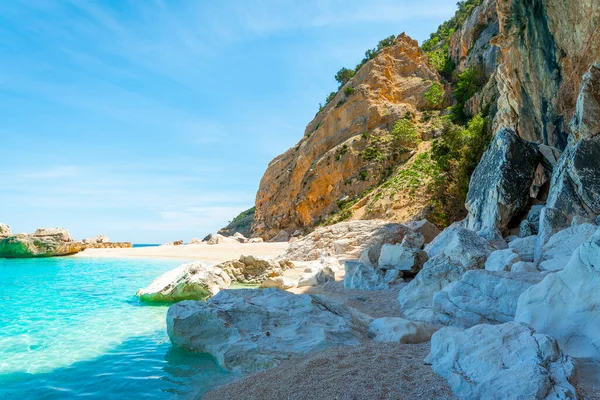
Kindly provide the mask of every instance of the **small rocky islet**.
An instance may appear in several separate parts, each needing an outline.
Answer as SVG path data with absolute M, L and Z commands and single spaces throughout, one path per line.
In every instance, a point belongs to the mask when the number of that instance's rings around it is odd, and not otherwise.
M 285 255 L 275 258 L 245 256 L 212 266 L 195 261 L 164 274 L 136 294 L 145 302 L 172 302 L 167 315 L 167 331 L 173 345 L 192 352 L 212 354 L 222 368 L 244 375 L 244 379 L 207 394 L 207 398 L 264 398 L 317 398 L 315 390 L 334 398 L 578 399 L 600 399 L 600 130 L 600 4 L 591 0 L 565 1 L 485 0 L 460 2 L 457 15 L 421 46 L 403 33 L 376 49 L 341 84 L 309 124 L 300 143 L 271 162 L 261 182 L 255 205 L 218 234 L 189 242 L 210 245 L 290 241 Z M 107 245 L 103 240 L 76 243 L 65 230 L 39 230 L 30 235 L 13 235 L 5 225 L 0 225 L 0 256 L 32 257 L 73 254 L 86 246 Z M 468 144 L 473 132 L 490 135 L 484 146 Z M 405 128 L 417 137 L 397 148 Z M 416 365 L 409 372 L 397 365 Z M 449 113 L 456 123 L 446 124 Z

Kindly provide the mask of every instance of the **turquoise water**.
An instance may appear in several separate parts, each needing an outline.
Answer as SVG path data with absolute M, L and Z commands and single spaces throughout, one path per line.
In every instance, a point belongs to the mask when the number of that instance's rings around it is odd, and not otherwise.
M 153 306 L 140 303 L 135 295 L 136 290 L 147 285 L 157 276 L 181 263 L 177 261 L 69 258 L 51 258 L 27 260 L 0 260 L 0 399 L 67 399 L 71 398 L 108 399 L 148 398 L 153 399 L 194 399 L 205 390 L 230 380 L 233 376 L 219 369 L 211 358 L 178 350 L 170 345 L 165 326 L 166 305 Z

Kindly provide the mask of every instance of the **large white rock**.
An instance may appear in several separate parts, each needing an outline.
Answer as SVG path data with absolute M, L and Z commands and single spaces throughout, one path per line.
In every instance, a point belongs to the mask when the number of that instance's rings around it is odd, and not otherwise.
M 516 252 L 520 257 L 521 261 L 529 262 L 533 262 L 534 258 L 534 254 L 536 243 L 538 238 L 534 235 L 535 236 L 530 236 L 513 240 L 508 243 L 509 248 Z
M 317 270 L 309 273 L 307 273 L 301 276 L 298 282 L 298 287 L 313 286 L 318 286 L 325 283 L 329 281 L 335 281 L 335 272 L 331 268 L 327 266 L 323 266 Z
M 351 259 L 358 259 L 363 251 L 369 250 L 371 262 L 376 264 L 382 244 L 393 244 L 402 242 L 405 234 L 413 231 L 404 225 L 377 220 L 366 220 L 364 221 L 348 221 L 325 227 L 321 227 L 290 245 L 285 255 L 292 260 L 300 260 L 307 261 L 316 260 L 324 256 L 334 256 L 344 260 Z
M 402 318 L 392 317 L 377 318 L 369 325 L 369 335 L 373 337 L 375 341 L 384 342 L 393 342 L 405 344 L 416 344 L 428 341 L 438 328 L 434 325 L 422 322 L 410 321 Z
M 378 268 L 387 270 L 392 269 L 415 274 L 421 270 L 424 264 L 428 259 L 427 253 L 421 250 L 417 247 L 409 246 L 403 243 L 394 245 L 386 244 L 382 246 L 378 263 Z
M 561 270 L 566 266 L 575 250 L 595 233 L 598 227 L 594 224 L 588 223 L 574 226 L 563 230 L 553 235 L 543 247 L 539 266 L 539 270 L 544 271 L 556 271 Z
M 226 261 L 216 266 L 225 271 L 233 281 L 245 284 L 259 284 L 268 278 L 282 275 L 283 271 L 294 268 L 294 264 L 288 259 L 280 257 L 275 258 L 269 257 L 242 256 L 237 260 Z
M 449 284 L 460 279 L 466 271 L 473 269 L 479 269 L 483 268 L 485 261 L 493 249 L 488 242 L 472 231 L 458 226 L 452 226 L 443 232 L 428 246 L 430 259 L 425 264 L 423 268 L 411 282 L 400 290 L 398 298 L 402 311 L 407 318 L 416 320 L 431 321 L 433 315 L 432 308 L 434 295 Z
M 497 324 L 512 321 L 516 312 L 517 304 L 520 295 L 531 286 L 540 282 L 544 277 L 538 273 L 518 273 L 499 271 L 474 270 L 466 272 L 460 280 L 452 283 L 436 294 L 433 299 L 434 321 L 449 325 L 453 325 L 467 328 L 478 324 L 487 323 Z
M 144 289 L 139 289 L 137 295 L 142 301 L 165 302 L 169 302 L 193 299 L 198 300 L 204 300 L 213 296 L 222 289 L 229 287 L 231 280 L 229 276 L 221 268 L 213 267 L 208 267 L 200 262 L 193 262 L 195 263 L 184 264 L 176 268 L 165 273 L 154 280 L 149 286 Z
M 512 266 L 511 271 L 513 272 L 518 273 L 529 272 L 527 273 L 536 272 L 536 273 L 540 272 L 533 262 L 531 262 L 519 261 Z
M 367 335 L 368 326 L 374 319 L 357 311 L 318 295 L 297 295 L 276 289 L 241 289 L 237 290 L 224 290 L 206 302 L 186 301 L 178 303 L 170 307 L 167 316 L 167 331 L 171 340 L 174 345 L 191 351 L 212 354 L 224 369 L 246 373 L 263 370 L 277 365 L 282 361 L 314 351 L 338 345 L 358 345 Z
M 522 294 L 518 303 L 515 320 L 525 322 L 531 325 L 536 331 L 554 336 L 558 341 L 565 352 L 575 357 L 587 357 L 600 358 L 600 231 L 598 231 L 575 251 L 566 267 L 560 272 L 548 274 L 542 282 L 532 287 Z
M 384 273 L 378 268 L 356 261 L 346 261 L 345 265 L 344 288 L 348 289 L 367 290 L 371 291 L 384 290 L 390 288 L 384 279 Z
M 516 262 L 520 261 L 520 257 L 514 250 L 509 248 L 510 249 L 499 250 L 492 252 L 488 258 L 485 264 L 485 269 L 489 271 L 510 271 L 512 267 Z
M 575 380 L 575 365 L 571 358 L 563 354 L 555 339 L 543 334 L 537 334 L 527 325 L 514 322 L 510 322 L 500 325 L 480 325 L 464 330 L 454 327 L 443 328 L 434 334 L 431 341 L 431 351 L 425 362 L 432 364 L 434 371 L 446 379 L 455 394 L 462 399 L 482 399 L 491 400 L 522 399 L 543 400 L 576 399 L 577 395 L 573 384 Z
M 282 276 L 278 276 L 274 277 L 268 278 L 260 284 L 260 288 L 275 288 L 285 290 L 296 287 L 298 286 L 298 282 L 288 277 Z

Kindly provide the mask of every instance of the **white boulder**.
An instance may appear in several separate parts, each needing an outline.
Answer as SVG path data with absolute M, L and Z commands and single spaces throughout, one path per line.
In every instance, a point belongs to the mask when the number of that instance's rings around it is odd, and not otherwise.
M 575 365 L 571 358 L 563 354 L 554 338 L 543 334 L 537 334 L 527 325 L 514 322 L 509 322 L 501 325 L 480 325 L 464 330 L 454 327 L 443 328 L 434 334 L 431 341 L 431 351 L 424 362 L 432 364 L 434 371 L 446 379 L 455 394 L 462 399 L 488 399 L 492 400 L 515 399 L 532 399 L 541 400 L 576 399 L 577 395 L 573 384 L 575 380 Z
M 493 249 L 486 240 L 478 236 L 475 232 L 455 225 L 450 227 L 443 232 L 428 246 L 430 259 L 425 264 L 423 268 L 411 282 L 400 290 L 398 298 L 402 310 L 407 318 L 417 320 L 430 321 L 433 316 L 432 308 L 434 295 L 449 284 L 460 279 L 466 271 L 473 269 L 479 269 L 483 268 L 485 261 Z
M 488 258 L 485 264 L 485 269 L 489 271 L 510 271 L 512 267 L 516 262 L 520 261 L 520 257 L 514 250 L 509 248 L 510 249 L 499 250 L 492 252 Z
M 528 289 L 519 299 L 515 320 L 527 323 L 539 332 L 554 336 L 558 341 L 565 352 L 575 357 L 587 357 L 600 358 L 600 231 L 598 231 L 575 251 L 566 267 L 560 272 L 548 274 L 542 282 Z
M 329 266 L 325 266 L 314 272 L 308 273 L 301 276 L 298 282 L 298 287 L 313 286 L 318 286 L 326 282 L 331 281 L 335 281 L 335 273 Z
M 346 261 L 345 265 L 344 288 L 348 289 L 367 290 L 371 291 L 384 290 L 390 288 L 384 279 L 384 273 L 379 269 L 372 266 L 355 261 Z
M 465 328 L 484 323 L 497 324 L 512 321 L 515 315 L 518 300 L 520 295 L 533 285 L 539 283 L 544 277 L 538 273 L 518 273 L 499 271 L 473 270 L 466 272 L 460 280 L 452 283 L 436 294 L 433 299 L 434 321 L 448 325 L 453 325 Z
M 392 317 L 377 318 L 369 325 L 369 335 L 373 337 L 375 341 L 384 342 L 392 342 L 406 344 L 416 344 L 429 341 L 437 329 L 434 325 L 421 322 L 410 321 L 402 318 Z
M 531 273 L 535 272 L 539 273 L 538 269 L 533 262 L 531 262 L 519 261 L 512 266 L 511 271 L 517 273 Z
M 278 276 L 274 277 L 267 278 L 267 279 L 261 283 L 260 288 L 273 288 L 285 290 L 293 288 L 298 286 L 298 282 L 290 278 L 283 276 Z
M 217 234 L 213 236 L 206 242 L 210 245 L 215 245 L 229 243 L 241 243 L 236 239 L 231 237 L 227 237 L 220 234 Z
M 584 223 L 563 230 L 553 235 L 543 247 L 540 260 L 539 270 L 544 271 L 555 271 L 562 270 L 568 263 L 572 255 L 578 247 L 589 239 L 596 231 L 598 227 L 596 225 L 588 223 Z
M 207 302 L 187 301 L 178 303 L 170 307 L 167 316 L 167 332 L 174 345 L 194 352 L 211 354 L 224 369 L 245 373 L 260 371 L 275 366 L 284 360 L 303 355 L 309 352 L 339 345 L 358 345 L 367 335 L 368 326 L 374 319 L 357 311 L 318 295 L 297 295 L 276 289 L 240 289 L 222 291 Z
M 390 244 L 386 244 L 382 246 L 378 262 L 378 267 L 381 269 L 388 270 L 393 269 L 414 274 L 418 273 L 422 268 L 424 264 L 428 259 L 427 253 L 423 251 L 418 247 L 414 247 L 406 244 L 404 243 L 394 245 Z
M 191 299 L 200 300 L 204 300 L 213 296 L 222 289 L 228 287 L 231 283 L 231 279 L 221 268 L 209 267 L 199 262 L 195 262 L 188 264 L 184 264 L 176 268 L 165 273 L 154 280 L 149 286 L 144 289 L 139 289 L 137 295 L 142 301 L 159 302 L 171 302 Z
M 534 258 L 534 253 L 537 240 L 537 236 L 533 235 L 534 236 L 530 236 L 513 240 L 508 243 L 509 248 L 516 252 L 520 257 L 521 261 L 533 262 Z

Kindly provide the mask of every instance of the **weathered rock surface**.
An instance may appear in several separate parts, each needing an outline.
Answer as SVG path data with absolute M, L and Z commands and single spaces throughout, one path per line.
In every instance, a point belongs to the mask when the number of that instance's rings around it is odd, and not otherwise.
M 548 274 L 543 281 L 527 290 L 519 299 L 515 320 L 527 323 L 539 332 L 554 336 L 558 341 L 565 352 L 575 357 L 587 357 L 600 358 L 600 295 L 600 230 L 575 251 L 566 267 L 560 272 Z
M 338 345 L 358 345 L 367 336 L 367 330 L 372 318 L 318 295 L 296 295 L 276 289 L 223 290 L 206 302 L 183 301 L 170 307 L 167 316 L 167 331 L 173 344 L 191 351 L 212 354 L 223 368 L 246 373 L 263 370 L 275 366 L 283 360 L 302 355 L 314 350 L 319 350 Z
M 421 322 L 410 321 L 402 318 L 394 317 L 386 317 L 376 319 L 369 325 L 369 335 L 373 337 L 375 341 L 384 342 L 393 342 L 405 344 L 416 344 L 429 341 L 438 328 L 432 324 Z
M 268 278 L 261 283 L 260 288 L 274 288 L 284 290 L 290 289 L 298 286 L 298 282 L 290 278 L 283 276 L 272 277 Z
M 388 289 L 389 287 L 384 278 L 385 276 L 383 271 L 376 267 L 362 263 L 358 261 L 346 261 L 345 265 L 344 288 L 348 289 L 367 290 L 371 291 Z
M 512 321 L 516 312 L 517 304 L 520 295 L 531 286 L 540 282 L 544 277 L 539 273 L 521 273 L 498 271 L 474 270 L 466 272 L 460 280 L 452 283 L 436 294 L 433 299 L 433 309 L 435 316 L 434 321 L 449 325 L 453 325 L 465 328 L 484 323 L 495 324 Z
M 67 229 L 61 228 L 38 228 L 33 235 L 35 237 L 53 237 L 57 240 L 63 242 L 73 242 L 74 240 L 70 234 Z
M 519 236 L 524 237 L 536 235 L 538 234 L 539 222 L 540 214 L 544 206 L 542 205 L 534 205 L 530 210 L 526 218 L 522 221 L 520 225 Z
M 189 242 L 188 244 L 192 245 L 196 245 L 203 244 L 204 241 L 202 239 L 198 238 L 192 238 Z
M 460 279 L 466 271 L 473 269 L 482 269 L 487 258 L 493 250 L 489 243 L 470 230 L 457 226 L 452 226 L 440 234 L 426 249 L 430 257 L 419 274 L 406 286 L 400 290 L 398 298 L 402 311 L 407 318 L 417 320 L 430 321 L 433 317 L 433 298 L 435 294 L 451 283 Z
M 428 260 L 428 256 L 426 252 L 417 247 L 410 246 L 404 243 L 394 245 L 386 244 L 381 249 L 380 256 L 378 262 L 378 268 L 386 270 L 396 270 L 401 271 L 405 274 L 417 274 L 422 269 L 424 264 Z
M 132 248 L 133 244 L 130 242 L 110 242 L 106 243 L 92 243 L 84 244 L 84 249 L 93 248 L 91 249 L 104 248 Z
M 469 212 L 466 221 L 466 227 L 473 230 L 494 229 L 504 230 L 511 219 L 527 205 L 529 194 L 528 190 L 532 183 L 539 158 L 537 148 L 532 144 L 519 138 L 514 131 L 507 129 L 502 129 L 497 132 L 490 146 L 484 154 L 471 179 L 465 206 Z
M 406 233 L 413 232 L 407 227 L 400 224 L 376 220 L 370 221 L 348 221 L 325 227 L 318 228 L 308 235 L 291 244 L 286 252 L 285 256 L 292 260 L 302 260 L 307 261 L 316 260 L 323 256 L 333 256 L 343 259 L 358 259 L 364 250 L 369 250 L 371 260 L 376 264 L 381 247 L 385 244 L 401 243 Z
M 0 237 L 7 237 L 12 236 L 12 233 L 10 228 L 8 225 L 1 223 L 0 224 Z
M 553 235 L 543 247 L 538 269 L 542 271 L 555 271 L 562 270 L 568 263 L 572 255 L 578 247 L 588 240 L 597 230 L 598 227 L 595 224 L 585 223 L 560 231 Z
M 306 128 L 305 135 L 298 145 L 273 160 L 262 178 L 256 200 L 256 210 L 253 232 L 264 237 L 272 237 L 282 229 L 290 231 L 314 226 L 338 209 L 337 201 L 345 197 L 352 198 L 377 184 L 381 173 L 394 162 L 391 156 L 378 163 L 364 159 L 361 154 L 371 142 L 361 136 L 368 131 L 372 138 L 387 135 L 394 123 L 410 112 L 414 115 L 417 110 L 428 108 L 430 104 L 425 95 L 434 82 L 443 85 L 437 72 L 428 63 L 417 42 L 402 33 L 393 45 L 384 49 L 372 60 L 365 64 L 325 107 Z M 354 88 L 353 94 L 346 94 L 346 87 Z M 366 172 L 366 179 L 360 178 L 361 171 Z M 343 185 L 348 180 L 352 180 L 352 185 Z
M 581 88 L 577 101 L 575 114 L 571 123 L 571 134 L 570 141 L 575 142 L 583 138 L 589 138 L 594 137 L 600 134 L 600 62 L 596 61 L 590 68 L 587 73 L 583 76 Z
M 446 379 L 457 396 L 463 399 L 511 399 L 516 398 L 545 400 L 576 399 L 577 395 L 573 384 L 575 380 L 575 365 L 571 358 L 563 354 L 555 339 L 543 334 L 538 334 L 527 325 L 514 322 L 509 322 L 501 325 L 480 325 L 464 330 L 454 327 L 443 328 L 433 335 L 431 343 L 431 351 L 425 361 L 433 366 L 434 371 Z
M 540 222 L 534 250 L 533 260 L 530 260 L 522 257 L 523 260 L 528 261 L 532 261 L 538 266 L 542 255 L 543 247 L 554 234 L 568 227 L 568 220 L 564 212 L 559 209 L 548 207 L 544 207 L 540 214 Z
M 86 238 L 81 241 L 86 245 L 95 244 L 110 243 L 110 239 L 107 236 L 103 235 L 98 235 L 92 238 Z
M 207 241 L 207 244 L 211 245 L 215 245 L 227 243 L 241 243 L 235 238 L 231 237 L 227 237 L 220 234 L 217 234 L 213 236 Z
M 335 273 L 329 266 L 324 266 L 311 273 L 307 273 L 301 276 L 298 282 L 298 287 L 311 286 L 318 286 L 327 282 L 335 280 Z
M 22 234 L 15 235 L 0 240 L 0 258 L 25 258 L 44 257 L 63 256 L 75 254 L 83 250 L 85 246 L 82 242 L 66 241 L 63 239 L 70 238 L 69 232 L 62 232 L 50 231 L 54 233 L 45 237 L 40 234 L 45 231 L 38 230 L 38 235 Z
M 156 302 L 173 302 L 192 299 L 197 300 L 205 300 L 217 294 L 220 290 L 228 287 L 231 283 L 231 279 L 227 273 L 220 268 L 216 267 L 209 267 L 199 262 L 184 264 L 176 268 L 165 273 L 157 278 L 146 289 L 139 289 L 136 295 L 143 301 Z
M 537 235 L 533 236 L 530 236 L 513 240 L 508 243 L 510 249 L 516 252 L 520 257 L 521 261 L 530 262 L 534 262 L 534 257 L 535 247 L 538 239 Z
M 441 232 L 439 228 L 435 225 L 426 219 L 417 221 L 411 221 L 405 224 L 408 227 L 412 230 L 422 235 L 424 239 L 425 244 L 427 244 L 434 240 Z
M 287 231 L 283 230 L 280 230 L 278 234 L 273 237 L 270 241 L 273 242 L 286 242 L 290 240 L 290 235 Z
M 485 269 L 489 271 L 511 271 L 512 266 L 517 262 L 520 261 L 520 257 L 514 250 L 509 248 L 510 249 L 499 250 L 492 252 L 486 261 L 485 265 Z
M 251 256 L 241 256 L 239 260 L 228 261 L 217 265 L 217 267 L 223 269 L 231 278 L 235 282 L 247 284 L 259 284 L 270 277 L 281 275 L 283 271 L 294 268 L 294 264 L 286 258 L 276 258 L 266 257 L 262 258 Z
M 519 273 L 540 272 L 539 270 L 534 263 L 530 262 L 520 261 L 513 265 L 511 271 L 517 273 Z

